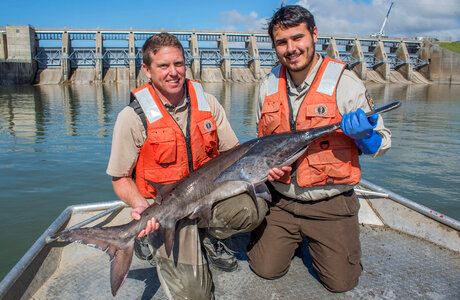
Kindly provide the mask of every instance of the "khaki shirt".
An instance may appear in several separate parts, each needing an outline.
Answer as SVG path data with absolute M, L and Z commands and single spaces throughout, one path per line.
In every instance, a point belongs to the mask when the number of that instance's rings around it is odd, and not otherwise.
M 138 156 L 141 148 L 147 138 L 145 129 L 141 120 L 137 114 L 131 107 L 126 106 L 118 115 L 113 131 L 111 151 L 110 157 L 106 173 L 111 176 L 116 177 L 120 177 L 131 176 L 133 170 L 137 162 Z M 205 97 L 209 104 L 211 113 L 217 124 L 218 146 L 220 152 L 229 150 L 238 144 L 238 140 L 227 119 L 224 109 L 213 95 L 205 93 Z M 162 100 L 167 110 L 185 134 L 186 130 L 188 111 L 188 104 L 189 100 L 188 95 L 184 96 L 177 106 L 166 103 Z
M 338 83 L 336 94 L 338 108 L 341 115 L 354 111 L 360 108 L 367 112 L 372 110 L 366 97 L 367 92 L 363 83 L 352 71 L 345 69 Z M 273 182 L 274 187 L 282 194 L 288 197 L 306 201 L 326 199 L 342 193 L 353 188 L 353 186 L 347 185 L 316 186 L 314 187 L 298 187 L 296 183 L 286 184 L 279 182 Z M 323 60 L 323 58 L 317 53 L 319 59 L 314 67 L 305 80 L 300 86 L 296 87 L 287 71 L 287 90 L 288 98 L 291 103 L 293 111 L 293 115 L 296 116 L 304 98 L 308 91 L 316 75 Z M 382 142 L 379 150 L 370 156 L 374 157 L 381 156 L 391 147 L 391 132 L 384 125 L 383 119 L 380 115 L 375 130 L 382 138 Z M 261 110 L 264 102 L 267 89 L 268 79 L 269 73 L 262 80 L 260 84 L 257 109 L 256 113 L 257 123 L 261 115 Z

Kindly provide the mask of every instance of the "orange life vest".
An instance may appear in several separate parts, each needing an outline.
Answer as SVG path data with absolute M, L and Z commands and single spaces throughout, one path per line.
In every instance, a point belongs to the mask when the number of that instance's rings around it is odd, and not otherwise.
M 134 90 L 133 94 L 141 106 L 147 121 L 147 139 L 141 148 L 135 170 L 136 184 L 143 196 L 147 198 L 155 198 L 156 190 L 144 180 L 144 178 L 157 183 L 166 184 L 176 182 L 214 157 L 218 155 L 217 125 L 212 115 L 202 87 L 197 81 L 186 80 L 186 86 L 188 90 L 190 102 L 189 111 L 188 137 L 186 138 L 176 122 L 167 111 L 150 83 L 144 85 Z
M 290 108 L 286 86 L 286 72 L 285 67 L 280 65 L 274 68 L 269 76 L 266 94 L 258 126 L 258 135 L 261 136 L 297 130 L 304 130 L 340 122 L 342 117 L 337 106 L 336 97 L 336 87 L 345 67 L 345 63 L 325 57 L 316 75 L 310 88 L 302 102 L 297 115 L 295 124 L 290 125 Z M 353 185 L 358 183 L 361 177 L 361 172 L 359 162 L 359 152 L 353 140 L 345 135 L 342 130 L 338 130 L 311 143 L 307 150 L 297 161 L 297 184 L 302 187 L 319 186 L 333 184 L 346 184 Z M 279 181 L 290 184 L 291 175 L 287 174 Z

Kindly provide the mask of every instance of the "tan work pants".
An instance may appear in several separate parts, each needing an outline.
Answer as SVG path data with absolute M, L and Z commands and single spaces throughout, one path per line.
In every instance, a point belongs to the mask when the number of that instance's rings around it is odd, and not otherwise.
M 360 262 L 361 254 L 358 217 L 359 201 L 353 190 L 326 200 L 305 202 L 287 199 L 277 192 L 272 191 L 272 197 L 275 203 L 270 208 L 266 220 L 257 229 L 252 232 L 248 255 L 250 260 L 250 266 L 255 273 L 264 278 L 271 279 L 279 278 L 287 273 L 292 259 L 304 236 L 309 239 L 308 245 L 314 267 L 317 271 L 322 284 L 329 290 L 335 292 L 343 292 L 354 288 L 358 283 L 358 279 L 362 270 L 362 266 Z
M 181 221 L 178 226 L 176 237 L 171 257 L 167 257 L 164 245 L 153 245 L 158 250 L 155 256 L 157 267 L 157 272 L 162 286 L 169 299 L 195 299 L 200 300 L 209 299 L 213 299 L 213 294 L 212 289 L 213 285 L 211 275 L 209 271 L 205 257 L 201 247 L 198 228 L 206 228 L 210 234 L 219 239 L 224 239 L 234 234 L 244 232 L 249 232 L 261 224 L 268 210 L 266 202 L 262 199 L 257 198 L 257 208 L 251 197 L 247 194 L 243 194 L 221 201 L 215 204 L 212 209 L 212 214 L 209 227 L 201 220 L 192 220 L 186 219 Z

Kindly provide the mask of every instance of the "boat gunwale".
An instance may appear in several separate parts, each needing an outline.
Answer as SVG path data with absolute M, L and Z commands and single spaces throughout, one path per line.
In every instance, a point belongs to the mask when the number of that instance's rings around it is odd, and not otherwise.
M 400 204 L 424 215 L 432 219 L 450 227 L 460 232 L 460 221 L 457 220 L 423 205 L 415 202 L 400 195 L 377 185 L 368 181 L 362 178 L 359 185 L 371 190 L 388 195 L 387 197 L 392 200 Z
M 74 205 L 69 206 L 63 210 L 59 216 L 54 221 L 35 242 L 8 273 L 0 283 L 0 300 L 6 294 L 23 272 L 32 262 L 42 249 L 50 242 L 49 237 L 53 234 L 69 220 L 74 213 L 95 211 L 102 210 L 107 210 L 122 205 L 127 206 L 122 200 L 110 201 L 93 203 Z

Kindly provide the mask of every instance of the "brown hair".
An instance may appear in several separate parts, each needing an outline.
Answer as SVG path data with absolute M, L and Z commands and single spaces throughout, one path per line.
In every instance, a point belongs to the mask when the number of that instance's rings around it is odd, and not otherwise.
M 274 27 L 278 26 L 282 28 L 292 28 L 304 23 L 311 34 L 313 34 L 315 26 L 315 21 L 313 16 L 310 11 L 301 6 L 297 5 L 292 5 L 288 6 L 282 6 L 273 16 L 270 20 L 268 26 L 268 32 L 273 42 L 273 35 Z
M 160 33 L 152 36 L 145 42 L 142 48 L 143 58 L 143 63 L 148 66 L 150 65 L 152 61 L 150 53 L 156 54 L 161 48 L 166 47 L 174 47 L 180 49 L 185 60 L 184 50 L 182 45 L 176 36 L 168 33 Z

